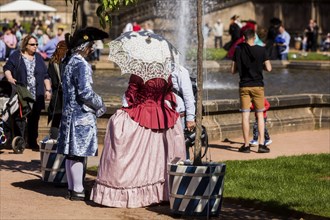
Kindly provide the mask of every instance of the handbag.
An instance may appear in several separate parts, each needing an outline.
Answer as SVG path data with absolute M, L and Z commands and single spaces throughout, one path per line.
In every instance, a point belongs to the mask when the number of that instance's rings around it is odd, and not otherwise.
M 53 121 L 54 119 L 56 108 L 57 102 L 60 97 L 59 96 L 59 92 L 62 81 L 61 82 L 61 77 L 59 64 L 55 63 L 53 63 L 56 74 L 59 82 L 58 85 L 57 90 L 55 96 L 54 104 L 52 114 L 51 120 L 49 121 Z M 51 127 L 50 130 L 50 138 L 53 139 L 57 139 L 58 135 L 58 128 L 56 127 Z

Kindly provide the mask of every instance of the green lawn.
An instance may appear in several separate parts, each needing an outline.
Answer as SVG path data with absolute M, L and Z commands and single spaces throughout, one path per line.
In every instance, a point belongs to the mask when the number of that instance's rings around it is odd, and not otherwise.
M 249 161 L 226 161 L 227 167 L 225 182 L 224 195 L 225 199 L 231 200 L 251 206 L 262 208 L 279 213 L 286 214 L 294 212 L 326 217 L 330 217 L 330 154 L 321 154 L 319 155 L 306 155 L 300 156 L 280 157 L 276 159 L 248 160 Z
M 227 53 L 228 52 L 223 49 L 208 48 L 203 50 L 203 59 L 208 60 L 214 60 L 218 61 L 224 59 Z M 197 51 L 196 49 L 192 49 L 187 52 L 187 59 L 190 60 L 195 58 L 196 60 L 197 55 Z
M 259 209 L 266 210 L 288 216 L 297 215 L 301 217 L 312 216 L 316 219 L 323 217 L 330 217 L 330 154 L 320 154 L 318 155 L 310 155 L 283 157 L 279 157 L 275 159 L 266 159 L 239 161 L 224 161 L 227 166 L 224 187 L 224 202 L 231 202 L 239 204 L 243 206 L 252 207 Z M 87 172 L 92 175 L 96 175 L 97 167 L 90 167 Z
M 323 52 L 308 52 L 307 54 L 303 54 L 302 51 L 292 51 L 294 52 L 289 52 L 289 61 L 296 61 L 294 60 L 303 61 L 330 61 L 330 56 L 325 55 Z M 207 48 L 208 49 L 204 49 L 204 59 L 207 60 L 214 60 L 219 61 L 224 59 L 227 53 L 228 52 L 223 49 Z M 193 49 L 191 49 L 187 54 L 187 60 L 196 59 L 197 50 Z
M 317 52 L 319 53 L 314 52 L 310 52 L 306 53 L 305 54 L 300 51 L 296 52 L 289 52 L 289 61 L 299 60 L 302 61 L 330 61 L 330 52 L 328 52 L 329 55 L 323 52 Z

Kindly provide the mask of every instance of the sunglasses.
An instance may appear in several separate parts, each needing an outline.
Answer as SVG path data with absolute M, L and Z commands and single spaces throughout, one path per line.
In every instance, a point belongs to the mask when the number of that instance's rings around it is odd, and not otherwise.
M 36 44 L 32 43 L 27 45 L 34 46 L 38 46 L 38 43 L 34 43 Z

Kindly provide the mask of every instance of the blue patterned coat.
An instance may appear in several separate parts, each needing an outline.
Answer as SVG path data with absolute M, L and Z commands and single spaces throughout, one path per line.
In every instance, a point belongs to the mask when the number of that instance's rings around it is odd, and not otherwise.
M 97 153 L 98 144 L 97 139 L 96 115 L 100 112 L 104 112 L 105 108 L 101 97 L 92 90 L 92 71 L 91 67 L 81 55 L 73 54 L 65 68 L 62 79 L 63 97 L 63 108 L 58 140 L 58 153 L 62 154 L 85 157 L 88 156 L 95 156 Z

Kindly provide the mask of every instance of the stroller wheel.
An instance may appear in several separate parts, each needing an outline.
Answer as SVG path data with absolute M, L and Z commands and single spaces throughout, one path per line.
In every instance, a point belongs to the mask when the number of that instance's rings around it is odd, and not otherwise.
M 25 149 L 25 142 L 23 137 L 18 136 L 14 138 L 12 142 L 12 148 L 14 152 L 14 153 L 19 154 L 23 153 L 23 152 Z

